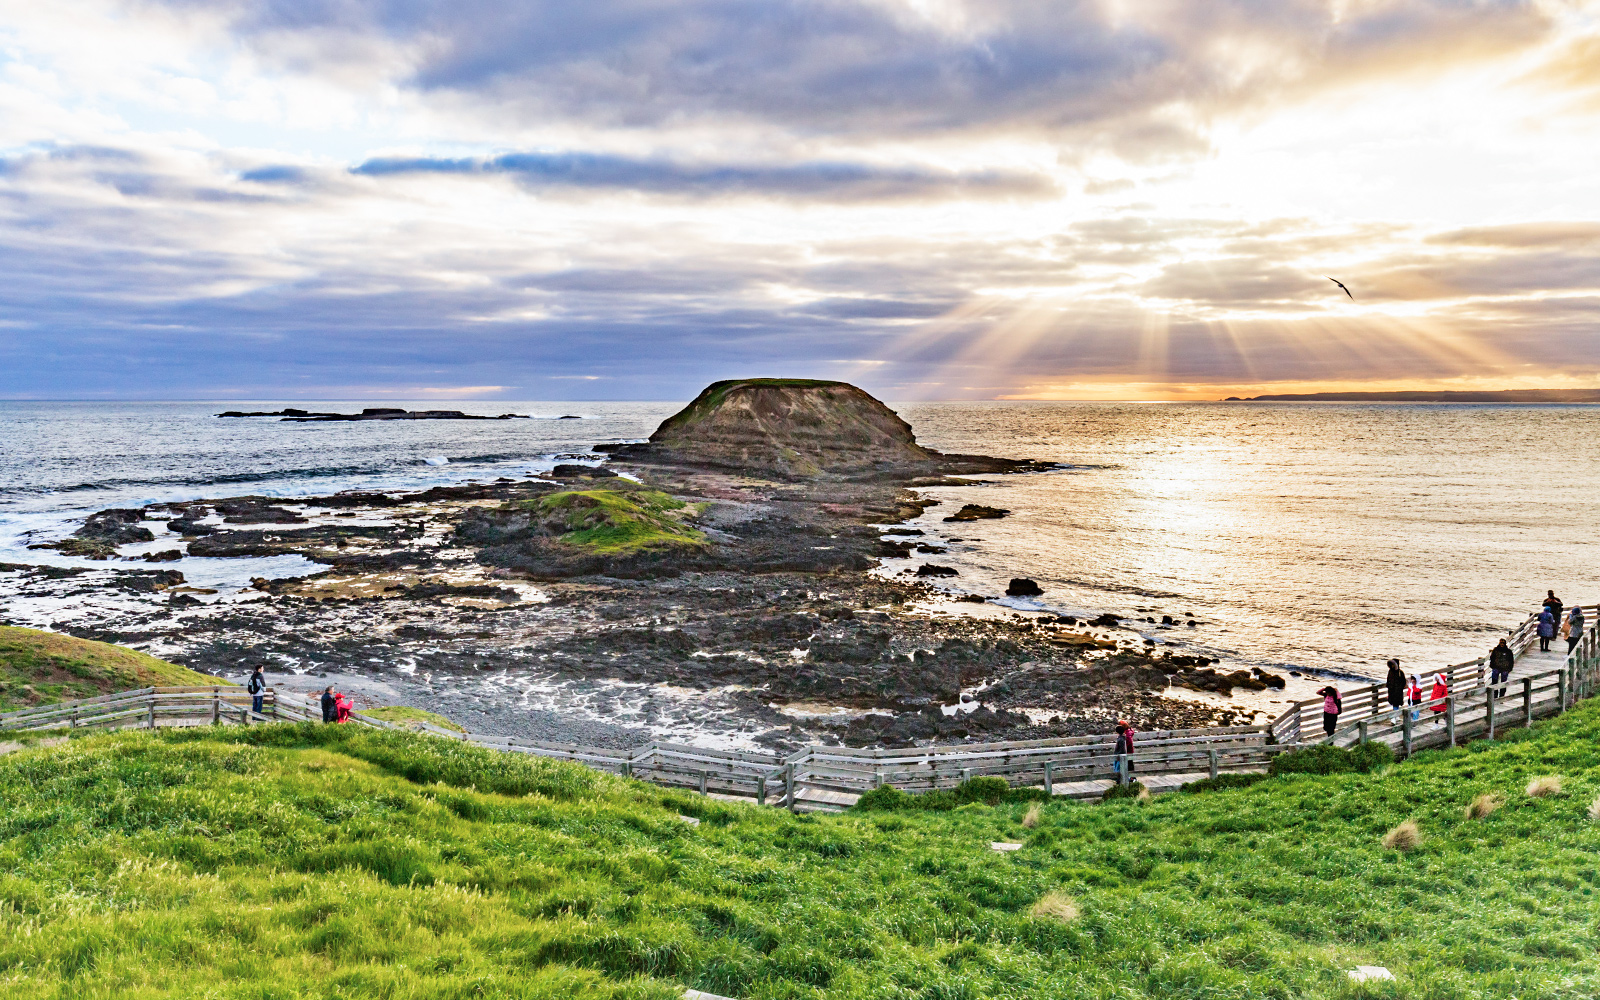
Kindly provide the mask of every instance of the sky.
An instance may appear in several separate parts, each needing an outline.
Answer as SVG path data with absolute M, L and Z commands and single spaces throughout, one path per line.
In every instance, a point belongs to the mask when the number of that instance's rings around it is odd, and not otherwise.
M 1210 399 L 1275 391 L 1600 387 L 1600 0 L 1100 0 L 525 0 L 0 0 L 0 399 L 684 399 L 720 377 L 783 376 L 848 379 L 887 399 Z

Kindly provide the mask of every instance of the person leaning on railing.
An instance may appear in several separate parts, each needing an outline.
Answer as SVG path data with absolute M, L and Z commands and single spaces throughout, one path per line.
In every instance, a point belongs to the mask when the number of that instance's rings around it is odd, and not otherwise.
M 1575 605 L 1569 613 L 1566 624 L 1566 636 L 1568 644 L 1567 650 L 1570 654 L 1583 637 L 1585 623 L 1581 605 Z
M 1323 710 L 1323 727 L 1327 736 L 1331 737 L 1336 729 L 1338 717 L 1342 711 L 1342 697 L 1336 688 L 1330 685 L 1320 689 L 1316 693 L 1324 697 Z
M 1489 655 L 1489 663 L 1491 670 L 1490 686 L 1501 685 L 1496 692 L 1496 696 L 1504 696 L 1506 691 L 1505 684 L 1514 665 L 1515 657 L 1514 651 L 1509 647 L 1507 639 L 1501 638 Z

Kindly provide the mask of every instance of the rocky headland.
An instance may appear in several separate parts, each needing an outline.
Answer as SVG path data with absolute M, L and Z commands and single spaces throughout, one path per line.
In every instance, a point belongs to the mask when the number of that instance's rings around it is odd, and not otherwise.
M 0 594 L 67 592 L 85 595 L 81 612 L 42 624 L 78 636 L 133 645 L 194 669 L 237 676 L 259 663 L 289 687 L 326 683 L 444 713 L 475 730 L 581 743 L 628 745 L 662 734 L 784 749 L 814 741 L 887 746 L 930 740 L 1035 738 L 1103 731 L 1119 716 L 1145 729 L 1227 724 L 1252 714 L 1208 696 L 1172 697 L 1177 688 L 1214 694 L 1262 690 L 1282 681 L 1258 673 L 1219 671 L 1208 657 L 1164 654 L 1109 614 L 1089 621 L 1009 611 L 938 587 L 939 572 L 890 576 L 880 564 L 916 549 L 938 551 L 902 525 L 933 505 L 916 487 L 972 483 L 965 477 L 1046 473 L 1049 463 L 942 454 L 917 444 L 910 426 L 868 394 L 843 383 L 757 379 L 714 384 L 642 445 L 611 446 L 606 466 L 560 465 L 544 476 L 401 493 L 354 492 L 292 500 L 247 496 L 99 512 L 55 548 L 93 546 L 105 569 L 0 566 Z M 307 575 L 257 578 L 242 594 L 206 594 L 184 584 L 183 558 L 299 556 L 323 568 Z M 177 554 L 171 570 L 124 570 L 118 549 L 133 543 Z M 1005 510 L 973 504 L 943 519 L 958 522 L 1005 516 Z M 98 603 L 88 595 L 113 591 L 137 597 Z M 1037 594 L 1034 581 L 1018 578 L 1013 593 Z

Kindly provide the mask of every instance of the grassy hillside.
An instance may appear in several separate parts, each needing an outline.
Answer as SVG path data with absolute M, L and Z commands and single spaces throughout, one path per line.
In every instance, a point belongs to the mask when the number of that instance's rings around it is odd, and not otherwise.
M 0 712 L 148 686 L 176 686 L 226 684 L 231 683 L 208 675 L 204 675 L 127 648 L 34 629 L 0 626 Z
M 1586 998 L 1600 995 L 1600 827 L 1587 812 L 1600 787 L 1600 705 L 1589 705 L 1520 741 L 1433 753 L 1374 774 L 1280 776 L 1243 789 L 1096 804 L 1049 804 L 1026 826 L 1028 804 L 807 818 L 668 792 L 566 765 L 404 734 L 308 725 L 108 734 L 0 759 L 0 998 L 202 996 L 225 998 L 675 997 L 684 985 L 739 998 L 1207 998 Z M 1411 819 L 1423 840 L 1409 852 L 1382 847 L 1384 833 Z M 1388 966 L 1398 982 L 1353 984 L 1344 972 L 1360 963 Z M 1563 792 L 1534 799 L 1524 787 L 1544 775 L 1561 775 Z M 1463 811 L 1480 794 L 1500 795 L 1504 805 L 1476 820 Z M 1013 854 L 990 851 L 994 839 L 1024 842 Z
M 464 728 L 443 715 L 410 706 L 384 706 L 361 710 L 361 714 L 368 717 L 399 724 L 426 722 L 444 729 L 460 732 L 465 732 Z

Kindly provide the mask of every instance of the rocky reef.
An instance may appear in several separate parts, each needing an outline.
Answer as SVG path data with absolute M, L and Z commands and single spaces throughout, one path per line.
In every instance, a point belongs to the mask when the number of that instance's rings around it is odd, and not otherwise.
M 443 712 L 477 730 L 578 743 L 628 745 L 659 735 L 786 748 L 812 741 L 896 745 L 931 739 L 1026 739 L 1104 731 L 1120 716 L 1143 728 L 1178 728 L 1248 719 L 1245 708 L 1169 697 L 1180 686 L 1215 695 L 1270 686 L 1269 678 L 1211 669 L 1213 660 L 1162 655 L 1110 613 L 1088 621 L 967 606 L 936 585 L 957 571 L 930 563 L 887 579 L 878 560 L 947 551 L 906 523 L 940 504 L 914 487 L 972 484 L 954 474 L 1024 473 L 1051 469 L 1047 463 L 940 454 L 917 444 L 910 426 L 867 393 L 845 383 L 762 379 L 716 383 L 660 427 L 647 445 L 612 447 L 609 468 L 563 463 L 544 475 L 402 493 L 358 492 L 299 498 L 243 496 L 101 511 L 54 547 L 110 561 L 299 556 L 322 570 L 282 579 L 259 578 L 232 595 L 186 585 L 177 570 L 0 566 L 0 602 L 72 599 L 72 613 L 34 623 L 84 637 L 136 644 L 175 662 L 232 676 L 260 663 L 282 682 L 316 686 L 323 675 L 356 692 Z M 942 520 L 968 522 L 1004 517 L 1004 509 L 969 503 Z M 1008 591 L 1037 597 L 1037 583 L 1018 577 Z

